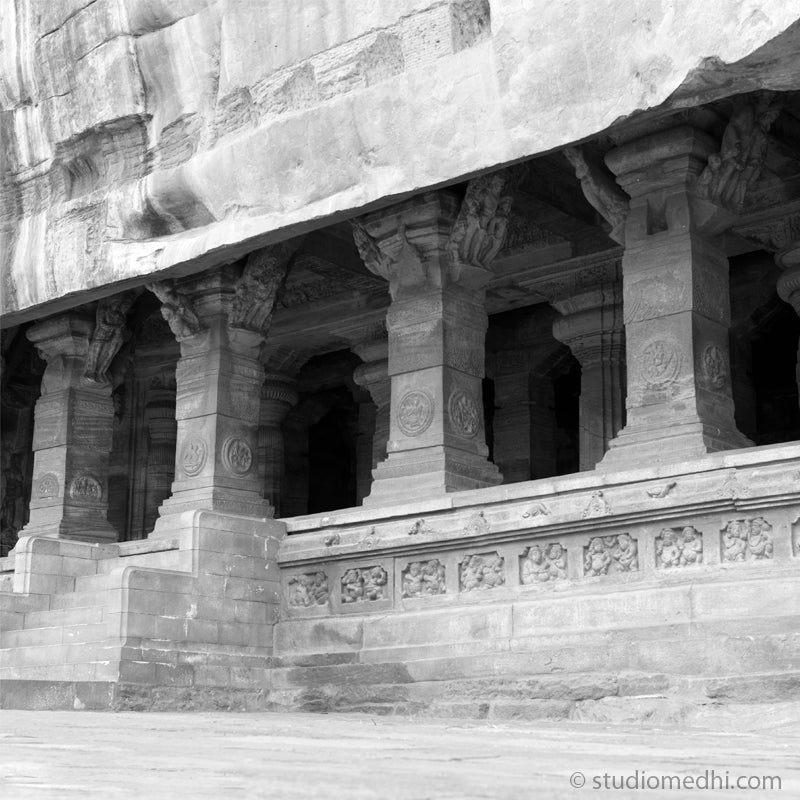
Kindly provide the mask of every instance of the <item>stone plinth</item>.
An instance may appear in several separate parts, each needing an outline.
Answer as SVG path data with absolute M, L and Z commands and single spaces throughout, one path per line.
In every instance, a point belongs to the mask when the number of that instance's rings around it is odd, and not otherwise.
M 427 194 L 389 210 L 368 215 L 356 230 L 357 242 L 369 269 L 389 279 L 392 302 L 387 314 L 388 346 L 388 372 L 391 382 L 391 412 L 387 458 L 375 468 L 373 488 L 364 505 L 375 505 L 496 484 L 503 479 L 496 467 L 487 460 L 482 397 L 485 338 L 487 323 L 483 289 L 490 275 L 478 241 L 466 256 L 457 235 L 471 224 L 470 211 L 460 213 L 456 196 L 441 192 Z M 485 197 L 493 187 L 483 186 L 476 204 L 492 202 Z M 496 195 L 489 216 L 493 217 L 498 203 Z
M 581 471 L 594 469 L 602 459 L 611 441 L 623 426 L 625 411 L 625 340 L 621 291 L 621 287 L 607 285 L 552 303 L 564 316 L 553 324 L 554 337 L 568 345 L 581 366 L 581 390 L 579 410 L 579 454 Z
M 33 482 L 29 521 L 20 536 L 39 535 L 94 541 L 112 541 L 117 539 L 117 532 L 107 519 L 109 454 L 112 444 L 114 412 L 110 382 L 90 380 L 86 376 L 87 361 L 94 328 L 92 319 L 76 314 L 64 314 L 33 326 L 27 334 L 47 363 L 42 382 L 42 394 L 36 405 L 33 443 L 34 455 Z
M 719 235 L 734 218 L 726 210 L 699 196 L 696 187 L 708 159 L 717 149 L 716 143 L 703 132 L 686 126 L 647 136 L 611 151 L 605 159 L 632 200 L 625 231 L 626 248 L 622 262 L 628 375 L 627 425 L 612 443 L 602 464 L 603 468 L 685 459 L 719 450 L 743 447 L 752 444 L 735 427 L 731 392 L 729 346 L 730 311 L 727 258 Z

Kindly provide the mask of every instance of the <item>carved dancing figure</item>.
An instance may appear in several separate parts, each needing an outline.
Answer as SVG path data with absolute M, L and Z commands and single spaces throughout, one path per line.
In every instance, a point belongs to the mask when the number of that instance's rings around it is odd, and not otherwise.
M 683 539 L 680 562 L 682 566 L 689 566 L 702 563 L 703 553 L 703 547 L 702 538 L 694 527 L 690 526 L 685 526 L 682 531 Z
M 680 562 L 681 550 L 677 540 L 677 533 L 670 528 L 664 528 L 661 532 L 660 540 L 657 542 L 656 551 L 660 558 L 662 567 L 669 568 L 679 566 Z
M 381 566 L 376 566 L 362 573 L 363 585 L 363 596 L 365 600 L 376 600 L 383 598 L 383 587 L 387 584 L 388 578 L 387 572 Z
M 550 578 L 550 573 L 549 566 L 546 562 L 544 553 L 539 545 L 531 545 L 528 549 L 528 553 L 523 563 L 522 578 L 522 583 L 526 585 L 532 584 L 538 582 L 547 582 Z
M 592 576 L 598 576 L 607 574 L 611 563 L 611 559 L 604 545 L 602 537 L 595 537 L 590 540 L 584 560 L 584 569 L 586 574 Z
M 445 569 L 438 559 L 432 559 L 425 564 L 422 577 L 423 582 L 422 593 L 426 595 L 435 595 L 443 592 L 445 585 Z
M 549 562 L 548 566 L 551 578 L 560 579 L 566 578 L 566 570 L 567 566 L 566 559 L 566 552 L 560 543 L 554 542 L 549 545 L 547 552 L 547 557 Z
M 747 545 L 747 534 L 743 527 L 743 521 L 735 520 L 728 523 L 723 538 L 725 549 L 725 560 L 731 562 L 744 561 L 746 557 Z
M 136 292 L 126 292 L 121 295 L 100 300 L 97 305 L 95 326 L 88 350 L 85 374 L 86 379 L 95 383 L 105 383 L 108 379 L 108 371 L 113 360 L 123 343 L 127 314 L 136 296 Z
M 342 603 L 352 603 L 360 600 L 363 596 L 363 584 L 360 573 L 358 569 L 351 568 L 346 571 L 342 578 Z
M 771 559 L 773 555 L 773 544 L 772 539 L 768 531 L 771 530 L 771 526 L 762 518 L 757 518 L 752 520 L 747 542 L 749 550 L 755 560 Z
M 638 569 L 638 546 L 636 541 L 627 533 L 623 533 L 618 536 L 618 553 L 616 557 L 617 562 L 621 571 L 633 571 Z

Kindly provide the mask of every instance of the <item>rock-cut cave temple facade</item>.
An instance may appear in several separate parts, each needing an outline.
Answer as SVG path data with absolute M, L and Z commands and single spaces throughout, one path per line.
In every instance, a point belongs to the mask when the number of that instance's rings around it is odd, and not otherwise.
M 603 708 L 779 701 L 795 696 L 800 679 L 800 370 L 800 3 L 796 0 L 595 0 L 4 0 L 0 20 L 0 275 L 2 291 L 2 546 L 0 554 L 0 704 L 7 707 L 329 709 L 499 717 L 596 715 Z

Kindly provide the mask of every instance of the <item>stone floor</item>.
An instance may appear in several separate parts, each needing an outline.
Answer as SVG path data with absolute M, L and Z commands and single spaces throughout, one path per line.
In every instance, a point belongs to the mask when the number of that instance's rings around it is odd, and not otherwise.
M 797 708 L 786 706 L 717 715 L 703 727 L 647 727 L 584 723 L 504 722 L 389 718 L 352 715 L 197 713 L 161 714 L 13 711 L 0 711 L 0 797 L 8 800 L 89 798 L 117 798 L 283 798 L 355 800 L 359 798 L 453 798 L 556 798 L 589 796 L 638 797 L 800 797 L 800 703 Z M 594 776 L 621 776 L 702 775 L 713 768 L 719 776 L 780 776 L 781 791 L 635 790 L 593 790 Z M 581 782 L 576 772 L 585 776 L 586 786 L 572 789 L 569 781 Z

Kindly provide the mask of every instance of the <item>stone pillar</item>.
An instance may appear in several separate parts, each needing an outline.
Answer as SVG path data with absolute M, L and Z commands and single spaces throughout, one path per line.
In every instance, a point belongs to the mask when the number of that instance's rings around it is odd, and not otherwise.
M 779 296 L 793 307 L 797 314 L 800 315 L 800 238 L 779 251 L 775 258 L 778 266 L 785 270 L 778 280 L 777 287 Z M 800 396 L 800 342 L 798 348 L 796 372 L 796 376 L 799 398 Z
M 482 401 L 482 384 L 487 316 L 484 304 L 484 288 L 491 276 L 490 265 L 503 242 L 511 198 L 500 196 L 506 183 L 506 174 L 497 174 L 472 181 L 460 210 L 457 197 L 448 192 L 427 193 L 388 210 L 373 213 L 354 224 L 354 236 L 368 269 L 388 279 L 392 300 L 387 316 L 388 346 L 388 372 L 391 383 L 391 412 L 388 457 L 376 467 L 371 495 L 363 503 L 369 505 L 416 500 L 422 497 L 498 484 L 503 477 L 487 458 Z
M 144 525 L 143 530 L 145 535 L 154 529 L 160 504 L 169 497 L 171 485 L 175 476 L 174 472 L 177 435 L 177 425 L 175 416 L 176 402 L 176 391 L 167 381 L 162 385 L 148 387 L 145 408 L 145 423 L 147 431 L 147 448 L 145 485 Z
M 391 387 L 388 370 L 388 341 L 383 338 L 370 342 L 354 345 L 352 349 L 365 362 L 356 368 L 353 378 L 356 384 L 368 392 L 372 400 L 371 451 L 370 455 L 371 471 L 387 457 L 387 449 L 390 433 L 390 409 Z M 359 494 L 362 499 L 369 494 L 370 486 L 359 487 Z M 365 427 L 369 425 L 370 420 L 366 419 Z
M 624 423 L 625 377 L 625 352 L 621 286 L 610 284 L 602 287 L 597 287 L 561 300 L 554 300 L 553 304 L 564 316 L 554 322 L 553 331 L 555 338 L 567 345 L 581 366 L 581 385 L 579 431 L 579 462 L 581 471 L 593 470 L 608 450 L 609 442 L 618 434 Z
M 103 542 L 117 540 L 117 532 L 107 519 L 109 456 L 112 444 L 114 411 L 111 383 L 90 364 L 90 355 L 96 327 L 91 317 L 76 313 L 68 313 L 31 326 L 27 334 L 47 364 L 42 381 L 42 394 L 36 404 L 33 443 L 34 457 L 33 480 L 29 522 L 21 532 L 20 536 L 37 535 Z
M 684 126 L 653 134 L 609 151 L 605 160 L 632 201 L 626 223 L 623 271 L 628 384 L 626 426 L 613 441 L 601 465 L 605 468 L 618 468 L 685 459 L 711 452 L 752 444 L 735 427 L 731 391 L 728 334 L 730 319 L 727 258 L 719 235 L 734 218 L 702 188 L 707 163 L 716 150 L 715 140 L 696 128 Z
M 258 435 L 258 460 L 265 498 L 275 510 L 276 515 L 281 516 L 281 497 L 284 475 L 284 437 L 282 425 L 289 411 L 296 405 L 298 398 L 295 379 L 287 375 L 271 373 L 266 375 L 265 380 L 262 386 Z
M 171 536 L 184 525 L 180 517 L 183 512 L 205 509 L 255 517 L 271 517 L 273 510 L 263 496 L 263 485 L 257 465 L 257 443 L 264 369 L 258 357 L 270 324 L 276 296 L 285 279 L 286 269 L 297 244 L 288 242 L 250 255 L 242 273 L 233 265 L 220 268 L 210 273 L 172 283 L 150 284 L 150 288 L 162 302 L 162 312 L 180 346 L 181 355 L 176 368 L 176 407 L 177 429 L 175 473 L 171 496 L 163 503 L 152 537 Z

